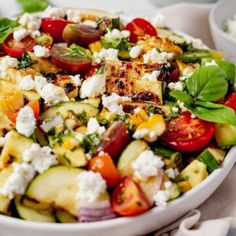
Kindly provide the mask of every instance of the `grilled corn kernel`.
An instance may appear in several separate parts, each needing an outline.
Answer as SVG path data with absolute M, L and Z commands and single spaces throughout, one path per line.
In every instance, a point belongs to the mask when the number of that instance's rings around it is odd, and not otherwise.
M 102 49 L 102 45 L 100 41 L 95 41 L 97 42 L 94 42 L 88 45 L 90 46 L 88 46 L 89 48 L 92 52 L 92 53 L 97 52 L 98 52 Z
M 78 143 L 77 142 L 74 138 L 69 137 L 67 138 L 63 141 L 63 147 L 66 149 L 71 150 L 76 147 Z
M 149 117 L 146 111 L 142 109 L 139 112 L 131 115 L 130 116 L 131 121 L 133 125 L 137 127 L 138 126 L 143 122 L 148 120 Z
M 113 120 L 115 117 L 116 116 L 115 113 L 111 112 L 110 113 L 107 109 L 103 108 L 99 116 L 100 120 L 105 120 L 105 119 L 109 121 L 109 122 Z
M 87 130 L 87 127 L 85 126 L 82 126 L 78 127 L 75 131 L 82 134 L 86 134 Z
M 182 192 L 184 192 L 184 193 L 188 191 L 192 188 L 189 182 L 187 181 L 182 181 L 178 183 L 179 186 Z

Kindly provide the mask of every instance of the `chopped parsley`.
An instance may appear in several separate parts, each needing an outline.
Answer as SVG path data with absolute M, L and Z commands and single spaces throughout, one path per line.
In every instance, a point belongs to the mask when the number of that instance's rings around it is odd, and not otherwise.
M 30 55 L 26 52 L 27 53 L 24 53 L 20 61 L 18 66 L 19 66 L 20 69 L 26 68 L 31 66 L 36 63 L 38 62 L 36 61 L 31 59 Z
M 82 141 L 80 142 L 80 146 L 85 149 L 85 152 L 91 155 L 93 155 L 96 151 L 97 147 L 99 144 L 101 140 L 100 135 L 96 133 L 93 133 L 89 134 L 83 137 Z

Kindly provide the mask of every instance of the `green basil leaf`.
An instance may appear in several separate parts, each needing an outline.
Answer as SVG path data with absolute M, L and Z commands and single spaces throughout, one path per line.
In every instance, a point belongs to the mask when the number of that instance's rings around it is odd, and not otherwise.
M 21 5 L 24 12 L 28 12 L 32 13 L 33 12 L 37 12 L 45 10 L 49 4 L 49 0 L 17 0 L 20 5 Z
M 175 90 L 177 91 L 172 91 L 168 94 L 171 94 L 169 95 L 180 101 L 186 103 L 184 104 L 189 105 L 193 104 L 193 99 L 190 95 L 183 91 L 181 91 Z
M 7 18 L 0 18 L 0 43 L 3 43 L 6 38 L 13 32 L 14 28 L 18 27 L 20 25 L 15 21 L 11 20 Z
M 216 104 L 208 102 L 198 102 L 196 107 L 190 107 L 191 112 L 199 118 L 200 118 L 207 121 L 222 124 L 226 124 L 236 126 L 236 116 L 234 110 L 230 108 L 220 104 Z
M 236 81 L 236 65 L 228 61 L 224 60 L 216 60 L 216 62 L 219 66 L 221 68 L 226 72 L 227 76 L 227 80 L 232 84 L 234 84 Z
M 19 65 L 20 70 L 21 69 L 26 68 L 32 66 L 32 65 L 37 63 L 37 61 L 31 59 L 30 55 L 26 52 L 26 54 L 25 52 L 20 60 Z
M 227 76 L 224 70 L 223 70 L 218 66 L 216 66 L 212 65 L 214 66 L 209 66 L 200 68 L 195 71 L 192 76 L 191 76 L 187 79 L 186 84 L 188 90 L 190 94 L 191 95 L 198 99 L 205 101 L 215 101 L 225 96 L 227 92 L 228 86 L 228 84 L 226 80 Z

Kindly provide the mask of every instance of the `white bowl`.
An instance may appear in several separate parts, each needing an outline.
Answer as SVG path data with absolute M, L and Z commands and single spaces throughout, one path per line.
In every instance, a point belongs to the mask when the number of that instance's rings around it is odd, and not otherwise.
M 3 236 L 43 236 L 92 236 L 96 235 L 107 236 L 123 236 L 144 235 L 160 228 L 170 223 L 189 211 L 197 207 L 211 196 L 227 176 L 234 165 L 236 161 L 236 145 L 228 153 L 224 161 L 223 166 L 215 171 L 205 180 L 200 184 L 179 198 L 169 203 L 167 207 L 163 208 L 159 207 L 155 207 L 144 214 L 134 217 L 124 217 L 111 220 L 103 221 L 92 223 L 64 224 L 30 222 L 6 216 L 0 215 L 0 235 Z
M 231 17 L 236 13 L 236 1 L 234 0 L 221 0 L 213 7 L 210 13 L 209 20 L 211 31 L 216 48 L 218 50 L 225 52 L 225 57 L 235 62 L 236 64 L 236 42 L 227 35 L 222 29 L 223 26 L 226 20 Z

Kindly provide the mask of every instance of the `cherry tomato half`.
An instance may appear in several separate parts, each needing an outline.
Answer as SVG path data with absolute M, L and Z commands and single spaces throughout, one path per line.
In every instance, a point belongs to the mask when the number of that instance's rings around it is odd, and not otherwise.
M 129 144 L 130 140 L 129 132 L 128 131 L 124 123 L 120 121 L 118 121 L 116 122 L 108 128 L 108 130 L 104 133 L 100 144 L 98 148 L 98 152 L 102 151 L 109 154 L 113 159 L 117 158 L 125 147 Z
M 63 41 L 62 36 L 63 31 L 67 24 L 71 23 L 70 22 L 64 19 L 60 18 L 42 18 L 41 29 L 42 32 L 47 33 L 52 36 L 55 42 L 61 42 Z
M 227 99 L 226 98 L 225 105 L 231 108 L 236 112 L 236 92 L 232 93 Z
M 82 57 L 78 55 L 71 54 L 71 52 L 69 48 L 68 48 L 63 44 L 54 44 L 52 48 L 51 49 L 51 55 L 52 61 L 56 66 L 68 71 L 69 72 L 73 74 L 84 73 L 85 73 L 91 68 L 92 64 L 90 60 L 84 57 Z
M 140 214 L 148 210 L 149 208 L 149 204 L 144 193 L 142 191 L 138 184 L 133 181 L 130 177 L 124 177 L 118 186 L 117 186 L 112 194 L 111 201 L 111 205 L 114 212 L 122 216 L 132 216 Z
M 174 149 L 181 152 L 193 152 L 199 150 L 209 143 L 212 138 L 214 134 L 215 128 L 214 124 L 197 118 L 191 118 L 191 114 L 188 112 L 184 112 L 177 118 L 173 118 L 167 125 L 167 131 L 160 137 L 162 142 Z
M 29 101 L 29 103 L 27 105 L 32 108 L 32 109 L 34 112 L 35 119 L 38 120 L 40 115 L 40 105 L 38 101 L 39 100 L 31 100 L 33 101 Z
M 92 158 L 88 166 L 89 169 L 95 172 L 99 172 L 106 181 L 109 188 L 112 187 L 113 187 L 118 184 L 120 180 L 120 176 L 118 171 L 111 157 L 106 153 L 102 154 L 100 154 Z
M 149 22 L 146 20 L 142 18 L 137 18 L 135 19 L 126 25 L 125 30 L 127 30 L 131 32 L 130 40 L 132 43 L 136 43 L 138 39 L 139 36 L 149 35 L 153 36 L 157 36 L 157 31 L 155 27 Z
M 33 51 L 33 47 L 34 47 L 36 43 L 34 39 L 29 36 L 26 37 L 20 41 L 18 41 L 14 40 L 12 35 L 11 35 L 4 41 L 3 46 L 4 51 L 9 55 L 9 56 L 17 58 L 21 58 L 23 54 L 27 51 Z

